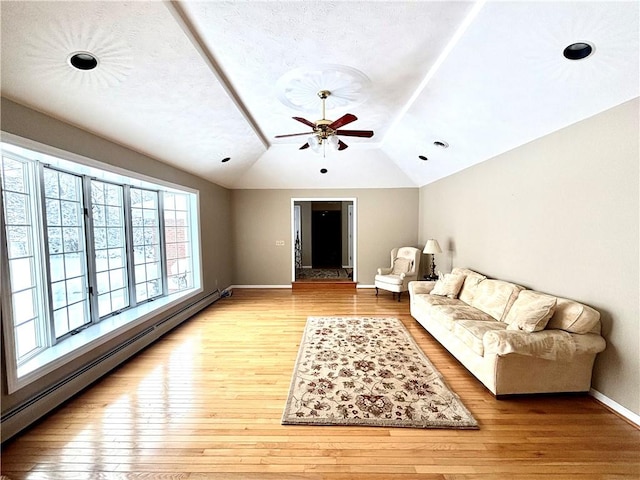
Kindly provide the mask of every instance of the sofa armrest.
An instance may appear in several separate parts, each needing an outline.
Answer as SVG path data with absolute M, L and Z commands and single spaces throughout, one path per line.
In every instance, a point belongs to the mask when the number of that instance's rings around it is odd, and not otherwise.
M 392 268 L 388 268 L 382 267 L 383 268 L 378 268 L 377 273 L 379 275 L 387 275 L 391 273 L 392 272 Z
M 577 355 L 584 354 L 596 354 L 606 349 L 606 342 L 602 336 L 595 334 L 574 334 L 560 330 L 550 329 L 532 333 L 514 330 L 503 330 L 486 332 L 483 337 L 484 354 L 506 355 L 512 353 L 551 360 L 570 361 Z
M 410 295 L 417 294 L 429 294 L 433 289 L 436 283 L 432 281 L 411 281 L 408 285 Z

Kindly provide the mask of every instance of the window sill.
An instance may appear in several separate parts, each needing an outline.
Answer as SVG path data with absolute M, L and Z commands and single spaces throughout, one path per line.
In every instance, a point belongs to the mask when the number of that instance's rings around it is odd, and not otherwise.
M 108 318 L 69 337 L 54 346 L 47 348 L 17 368 L 17 385 L 9 389 L 11 393 L 27 385 L 87 352 L 103 344 L 149 319 L 162 313 L 171 307 L 200 293 L 203 289 L 199 288 L 176 293 L 141 305 L 124 311 L 118 315 Z

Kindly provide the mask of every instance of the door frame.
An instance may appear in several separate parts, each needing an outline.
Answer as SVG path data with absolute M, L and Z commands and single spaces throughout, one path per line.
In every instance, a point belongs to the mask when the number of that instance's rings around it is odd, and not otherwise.
M 296 230 L 295 219 L 295 202 L 318 202 L 329 201 L 352 202 L 353 210 L 353 214 L 351 219 L 352 225 L 351 229 L 352 237 L 349 246 L 353 256 L 353 281 L 357 283 L 357 207 L 357 198 L 353 197 L 291 197 L 291 204 L 291 281 L 295 283 L 295 234 Z

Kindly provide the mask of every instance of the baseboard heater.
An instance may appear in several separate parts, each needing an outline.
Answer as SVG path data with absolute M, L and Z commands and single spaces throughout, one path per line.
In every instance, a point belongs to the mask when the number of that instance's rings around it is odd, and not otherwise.
M 170 316 L 161 320 L 118 345 L 106 353 L 24 402 L 3 413 L 1 421 L 3 443 L 96 381 L 136 353 L 154 342 L 166 333 L 222 297 L 217 289 L 216 291 L 192 303 L 185 306 Z

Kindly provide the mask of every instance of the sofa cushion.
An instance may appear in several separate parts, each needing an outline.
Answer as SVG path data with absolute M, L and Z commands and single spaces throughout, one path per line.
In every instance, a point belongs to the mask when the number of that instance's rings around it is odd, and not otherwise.
M 545 328 L 555 309 L 557 298 L 549 295 L 529 290 L 522 290 L 506 315 L 505 321 L 508 325 L 508 329 L 529 332 L 541 331 Z
M 391 274 L 395 275 L 399 275 L 403 273 L 408 273 L 411 269 L 413 262 L 409 259 L 397 257 L 394 261 L 392 269 Z
M 460 290 L 462 286 L 465 279 L 464 275 L 449 274 L 445 274 L 442 278 L 437 281 L 431 293 L 432 295 L 447 296 L 451 298 L 457 298 Z
M 435 319 L 449 330 L 453 330 L 456 322 L 463 320 L 484 321 L 495 322 L 495 319 L 489 315 L 462 302 L 457 303 L 459 304 L 439 305 L 435 305 L 431 307 L 430 313 L 434 319 Z M 449 298 L 447 297 L 439 297 L 442 298 Z
M 403 278 L 399 275 L 387 274 L 389 275 L 376 275 L 373 280 L 378 283 L 382 283 L 390 285 L 394 285 L 399 286 L 403 284 Z
M 594 355 L 606 349 L 606 342 L 602 336 L 594 334 L 586 334 L 582 335 L 569 333 L 561 330 L 546 330 L 531 333 L 509 330 L 488 332 L 484 338 L 484 350 L 486 355 L 507 355 L 513 353 L 526 356 L 530 356 L 548 360 L 568 362 L 573 360 L 577 355 Z
M 460 320 L 455 323 L 453 331 L 457 338 L 470 348 L 475 353 L 480 356 L 484 356 L 484 345 L 483 340 L 485 333 L 492 331 L 505 330 L 507 327 L 506 323 L 495 321 Z
M 459 299 L 470 305 L 479 283 L 486 279 L 488 277 L 468 269 L 456 267 L 452 270 L 452 274 L 460 275 L 464 275 L 465 279 L 459 295 Z
M 595 333 L 600 334 L 600 313 L 596 310 L 590 307 L 568 299 L 558 297 L 555 310 L 547 325 L 547 329 L 558 329 L 573 333 L 583 334 L 588 333 Z
M 523 287 L 506 281 L 490 279 L 485 279 L 480 282 L 476 288 L 472 299 L 470 305 L 490 315 L 495 319 L 501 321 L 505 318 L 509 309 L 519 294 Z

